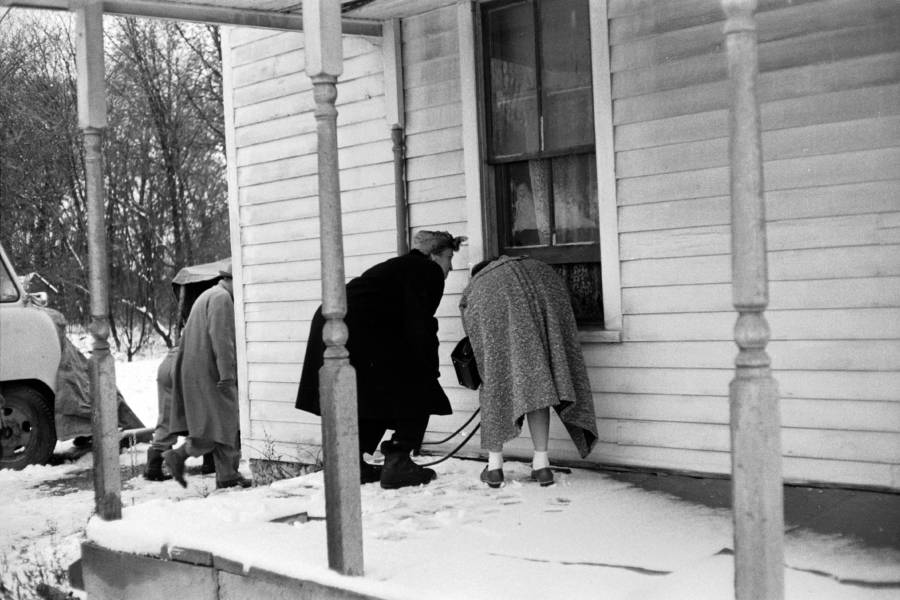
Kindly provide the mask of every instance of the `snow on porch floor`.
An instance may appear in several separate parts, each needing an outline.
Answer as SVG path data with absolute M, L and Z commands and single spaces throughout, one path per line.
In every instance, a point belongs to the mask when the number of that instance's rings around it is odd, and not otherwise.
M 557 473 L 557 484 L 545 489 L 528 480 L 530 465 L 506 462 L 507 486 L 493 491 L 477 480 L 484 463 L 454 459 L 437 466 L 438 479 L 428 486 L 387 491 L 374 484 L 361 486 L 365 577 L 343 577 L 328 569 L 321 472 L 246 490 L 226 490 L 182 501 L 157 500 L 125 508 L 122 521 L 106 522 L 94 517 L 87 527 L 88 540 L 110 549 L 158 556 L 163 546 L 201 550 L 252 567 L 388 599 L 496 599 L 598 598 L 611 599 L 733 599 L 732 519 L 728 508 L 686 501 L 665 492 L 640 488 L 621 475 L 574 469 L 569 474 Z M 835 531 L 823 533 L 797 526 L 789 527 L 785 537 L 786 598 L 895 599 L 900 595 L 900 549 Z M 312 520 L 296 525 L 270 522 L 275 519 L 306 511 Z M 885 494 L 892 509 L 863 518 L 871 520 L 895 510 L 900 496 Z M 786 494 L 789 524 L 793 496 Z M 897 529 L 896 521 L 884 527 Z

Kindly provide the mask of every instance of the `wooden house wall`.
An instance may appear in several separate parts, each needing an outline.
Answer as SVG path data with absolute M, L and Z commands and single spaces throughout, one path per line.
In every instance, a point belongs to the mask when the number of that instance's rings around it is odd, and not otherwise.
M 310 320 L 321 301 L 316 128 L 312 85 L 304 70 L 303 34 L 237 28 L 225 36 L 232 83 L 224 91 L 230 96 L 233 124 L 232 139 L 241 252 L 241 274 L 247 384 L 242 397 L 244 453 L 252 458 L 264 455 L 309 463 L 316 458 L 320 436 L 319 418 L 293 408 Z M 344 41 L 344 68 L 338 84 L 338 138 L 346 276 L 351 277 L 396 253 L 392 143 L 385 113 L 381 40 L 347 36 Z
M 789 480 L 900 488 L 900 121 L 900 10 L 894 0 L 761 0 L 759 13 L 760 79 L 769 252 L 771 357 L 782 400 L 784 472 Z M 623 325 L 621 343 L 585 343 L 584 348 L 595 399 L 601 440 L 589 461 L 710 473 L 729 472 L 728 385 L 733 376 L 735 313 L 731 304 L 728 166 L 728 89 L 719 1 L 608 0 Z M 316 451 L 318 420 L 292 409 L 308 323 L 320 298 L 315 186 L 315 141 L 309 83 L 302 69 L 302 35 L 249 33 L 233 36 L 235 128 L 244 273 L 251 446 L 269 445 L 285 458 Z M 402 19 L 402 54 L 410 227 L 467 232 L 456 6 Z M 389 133 L 384 117 L 380 50 L 372 40 L 345 38 L 346 64 L 338 95 L 340 160 L 348 277 L 394 254 L 393 186 Z M 443 383 L 456 414 L 432 419 L 428 439 L 453 430 L 477 408 L 477 395 L 456 385 L 448 352 L 463 334 L 457 306 L 470 264 L 466 249 L 457 256 L 439 312 Z M 551 455 L 571 461 L 578 457 L 555 417 L 551 427 Z M 506 448 L 509 455 L 531 456 L 527 430 Z M 478 452 L 477 436 L 467 448 Z
M 799 2 L 761 1 L 758 20 L 761 113 L 768 233 L 770 354 L 781 396 L 785 477 L 792 479 L 900 488 L 900 185 L 900 4 L 881 0 L 830 0 Z M 728 384 L 733 375 L 733 313 L 730 283 L 728 93 L 722 31 L 724 18 L 717 0 L 666 3 L 637 0 L 609 0 L 609 22 L 625 342 L 588 349 L 604 441 L 599 456 L 617 461 L 723 472 L 729 471 Z

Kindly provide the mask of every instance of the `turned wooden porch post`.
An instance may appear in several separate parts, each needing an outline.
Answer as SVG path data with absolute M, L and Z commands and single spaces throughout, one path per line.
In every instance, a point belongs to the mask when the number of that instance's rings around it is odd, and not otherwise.
M 108 294 L 109 282 L 107 254 L 101 143 L 106 122 L 102 5 L 100 1 L 90 0 L 76 9 L 76 58 L 79 125 L 83 132 L 85 159 L 85 177 L 88 212 L 88 247 L 90 271 L 91 317 L 90 331 L 93 337 L 92 354 L 90 360 L 90 382 L 92 409 L 95 505 L 98 516 L 108 520 L 121 518 L 121 479 L 119 467 L 119 445 L 116 390 L 114 360 L 111 354 L 108 340 L 110 331 Z
M 737 371 L 730 387 L 733 517 L 735 545 L 735 596 L 737 600 L 779 600 L 783 598 L 783 498 L 778 390 L 770 370 L 770 360 L 765 350 L 769 337 L 769 328 L 763 313 L 768 303 L 766 239 L 759 109 L 756 94 L 758 63 L 755 17 L 756 0 L 721 0 L 727 17 L 725 28 L 728 67 L 732 92 L 730 130 L 733 302 L 739 314 L 734 332 L 739 351 L 735 362 Z
M 317 121 L 320 236 L 324 327 L 323 336 L 326 347 L 323 366 L 320 370 L 320 400 L 322 416 L 322 432 L 325 468 L 324 475 L 326 496 L 328 555 L 330 568 L 346 575 L 363 575 L 363 563 L 356 377 L 345 345 L 348 338 L 348 329 L 343 319 L 347 309 L 343 256 L 341 211 L 337 141 L 336 81 L 342 70 L 342 44 L 340 3 L 333 0 L 303 0 L 306 70 L 314 85 L 315 117 Z

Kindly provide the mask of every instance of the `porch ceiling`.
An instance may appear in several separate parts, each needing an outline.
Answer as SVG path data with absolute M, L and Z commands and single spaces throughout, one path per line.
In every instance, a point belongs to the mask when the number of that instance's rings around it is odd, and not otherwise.
M 302 30 L 302 0 L 100 0 L 104 13 L 119 16 L 145 17 L 241 26 L 290 30 Z M 344 33 L 381 36 L 381 21 L 408 13 L 446 4 L 452 0 L 427 0 L 423 2 L 411 3 L 404 0 L 341 0 L 343 29 Z M 14 7 L 57 10 L 72 10 L 83 4 L 85 0 L 0 0 L 0 7 Z

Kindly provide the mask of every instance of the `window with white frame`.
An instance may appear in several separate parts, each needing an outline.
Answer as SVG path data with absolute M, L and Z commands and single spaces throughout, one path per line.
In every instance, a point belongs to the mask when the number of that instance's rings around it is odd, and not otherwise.
M 551 264 L 568 284 L 579 325 L 604 325 L 601 264 L 597 162 L 595 152 L 595 133 L 589 0 L 501 0 L 481 4 L 482 68 L 484 76 L 485 158 L 488 168 L 487 190 L 494 227 L 492 245 L 500 254 L 527 254 Z

